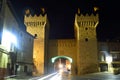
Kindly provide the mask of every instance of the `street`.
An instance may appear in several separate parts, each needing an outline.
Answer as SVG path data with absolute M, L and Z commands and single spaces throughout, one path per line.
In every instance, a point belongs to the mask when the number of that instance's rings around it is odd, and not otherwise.
M 63 74 L 58 73 L 55 75 L 46 79 L 43 80 L 120 80 L 120 73 L 119 75 L 115 75 L 111 73 L 105 72 L 101 72 L 99 73 L 95 73 L 89 74 L 82 76 L 73 76 L 67 73 L 63 73 Z
M 120 74 L 116 75 L 115 75 L 111 73 L 105 72 L 101 72 L 89 74 L 81 76 L 73 76 L 70 74 L 66 72 L 62 72 L 64 73 L 57 73 L 50 75 L 52 74 L 43 77 L 39 77 L 35 78 L 36 77 L 31 78 L 30 76 L 30 78 L 26 77 L 22 78 L 14 78 L 4 79 L 7 80 L 120 80 Z
M 68 72 L 64 72 L 62 73 L 58 73 L 55 75 L 51 77 L 44 79 L 45 80 L 71 80 L 71 74 L 68 73 Z

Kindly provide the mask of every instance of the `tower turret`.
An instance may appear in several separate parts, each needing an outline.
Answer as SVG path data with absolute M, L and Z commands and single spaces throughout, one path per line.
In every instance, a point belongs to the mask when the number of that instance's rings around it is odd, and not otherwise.
M 49 32 L 45 30 L 49 30 L 45 27 L 49 27 L 47 25 L 47 13 L 46 15 L 45 10 L 44 8 L 40 8 L 42 9 L 41 11 L 43 12 L 39 15 L 35 15 L 37 14 L 32 15 L 29 9 L 25 11 L 27 12 L 25 12 L 26 14 L 24 16 L 24 23 L 26 26 L 26 28 L 27 32 L 31 34 L 35 37 L 34 42 L 33 57 L 35 68 L 33 69 L 36 69 L 36 72 L 34 72 L 34 75 L 39 75 L 44 74 L 45 70 L 44 72 L 45 64 L 44 66 L 45 61 L 46 49 L 45 51 L 46 47 L 47 38 L 46 34 Z
M 45 31 L 45 29 L 44 31 L 47 20 L 47 14 L 43 15 L 41 13 L 38 17 L 35 13 L 35 15 L 32 15 L 30 12 L 30 10 L 26 10 L 26 13 L 24 17 L 24 23 L 26 26 L 27 32 L 28 32 L 34 36 L 36 36 L 36 38 L 37 38 L 41 39 L 39 38 L 44 39 L 44 35 Z
M 96 32 L 96 28 L 99 22 L 99 18 L 98 14 L 86 14 L 84 15 L 80 13 L 80 10 L 78 10 L 78 12 L 75 16 L 75 28 L 74 26 L 76 34 L 76 36 L 75 34 L 77 41 L 77 45 L 78 43 L 77 48 L 78 46 L 77 53 L 77 64 L 78 74 L 84 74 L 92 72 L 97 72 L 98 70 L 97 52 L 97 43 Z

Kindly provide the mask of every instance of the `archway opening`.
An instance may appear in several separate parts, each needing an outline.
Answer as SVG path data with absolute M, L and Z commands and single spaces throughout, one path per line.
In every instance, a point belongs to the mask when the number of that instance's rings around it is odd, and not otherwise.
M 71 68 L 72 58 L 65 56 L 55 56 L 57 57 L 53 57 L 51 60 L 54 65 L 54 71 L 57 71 L 61 73 L 71 73 Z

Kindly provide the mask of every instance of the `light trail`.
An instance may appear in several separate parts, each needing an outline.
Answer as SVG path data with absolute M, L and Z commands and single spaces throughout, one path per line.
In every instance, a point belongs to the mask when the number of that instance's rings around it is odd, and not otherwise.
M 58 73 L 59 74 L 57 74 L 48 80 L 62 80 L 62 75 Z
M 42 80 L 54 75 L 58 73 L 56 72 L 51 74 L 50 74 L 41 78 L 42 77 L 37 77 L 29 79 L 30 80 Z
M 39 79 L 37 80 L 42 80 L 47 78 L 53 75 L 57 74 L 57 72 L 46 76 Z

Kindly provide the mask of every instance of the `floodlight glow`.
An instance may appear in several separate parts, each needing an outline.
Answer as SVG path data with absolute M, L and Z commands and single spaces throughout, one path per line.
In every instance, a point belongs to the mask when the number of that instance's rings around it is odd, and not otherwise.
M 35 79 L 39 80 L 43 80 L 48 78 L 49 77 L 54 75 L 58 73 L 57 72 L 50 74 L 41 78 L 37 79 L 39 77 L 30 79 L 31 80 L 35 80 Z
M 59 64 L 59 68 L 63 68 L 63 65 L 61 64 Z
M 10 49 L 11 45 L 12 44 L 17 45 L 17 40 L 15 36 L 11 33 L 7 31 L 3 31 L 2 40 L 2 45 L 6 47 L 8 51 Z
M 63 69 L 60 69 L 59 72 L 61 75 L 63 73 Z
M 107 56 L 106 59 L 106 60 L 107 63 L 111 63 L 112 61 L 112 57 L 111 56 Z

